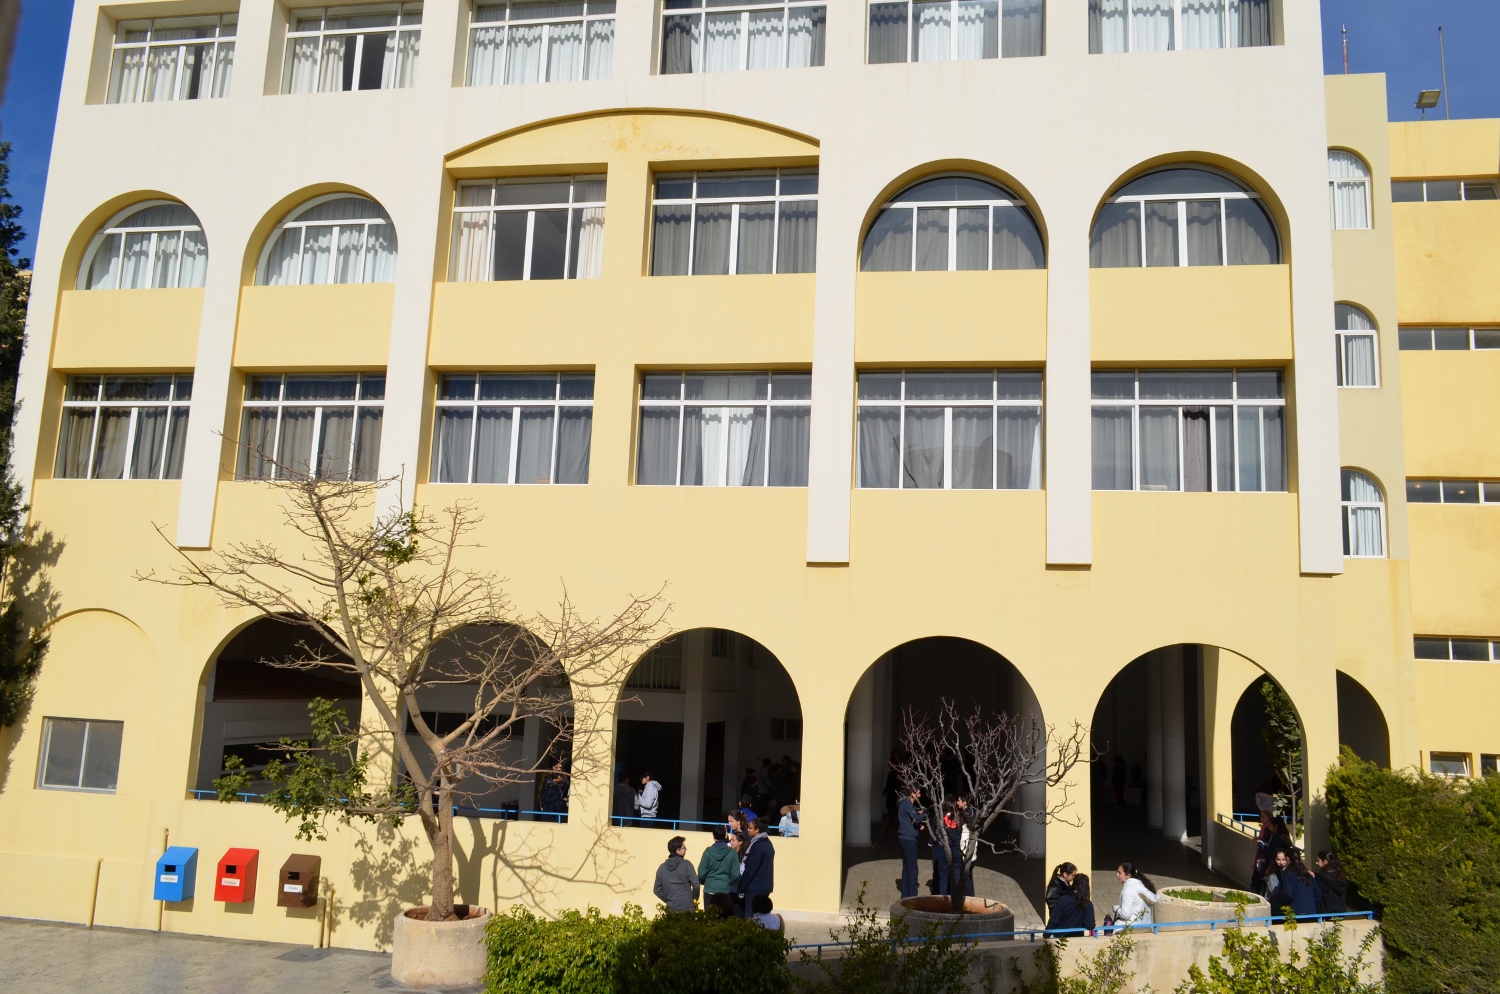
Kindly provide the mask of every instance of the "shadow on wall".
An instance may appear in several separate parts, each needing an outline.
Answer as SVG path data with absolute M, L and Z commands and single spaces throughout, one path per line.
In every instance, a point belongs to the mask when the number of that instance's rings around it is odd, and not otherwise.
M 66 544 L 36 524 L 27 526 L 22 541 L 0 549 L 0 792 L 7 788 L 12 762 L 12 754 L 24 728 L 50 637 L 48 629 L 59 617 L 60 598 L 50 579 L 50 569 L 58 563 Z M 17 505 L 19 495 L 5 490 L 0 496 Z

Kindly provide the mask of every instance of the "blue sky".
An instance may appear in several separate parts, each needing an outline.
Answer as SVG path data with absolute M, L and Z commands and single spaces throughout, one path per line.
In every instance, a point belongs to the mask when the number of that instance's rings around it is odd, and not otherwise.
M 1412 107 L 1418 90 L 1442 86 L 1436 28 L 1444 25 L 1452 117 L 1500 117 L 1500 61 L 1494 54 L 1495 39 L 1500 37 L 1500 0 L 1322 0 L 1325 72 L 1342 72 L 1341 25 L 1348 28 L 1350 73 L 1381 72 L 1387 73 L 1391 120 L 1415 119 L 1419 113 Z M 5 101 L 0 107 L 0 139 L 13 142 L 11 192 L 24 211 L 21 223 L 32 232 L 41 209 L 71 7 L 69 0 L 24 0 L 23 18 Z M 34 243 L 29 237 L 22 254 L 31 255 Z M 1430 116 L 1442 117 L 1445 109 L 1440 105 Z

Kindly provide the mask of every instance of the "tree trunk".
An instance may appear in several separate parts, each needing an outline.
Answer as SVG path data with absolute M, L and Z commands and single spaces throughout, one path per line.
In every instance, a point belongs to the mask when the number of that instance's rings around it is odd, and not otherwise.
M 432 877 L 432 901 L 429 908 L 428 921 L 449 921 L 457 919 L 454 907 L 454 889 L 452 843 L 453 836 L 451 790 L 439 790 L 437 817 L 438 828 L 431 840 L 433 852 Z

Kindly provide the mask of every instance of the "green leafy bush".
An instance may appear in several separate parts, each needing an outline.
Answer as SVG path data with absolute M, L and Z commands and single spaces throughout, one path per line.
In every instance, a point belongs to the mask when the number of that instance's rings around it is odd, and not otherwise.
M 1170 887 L 1163 891 L 1169 896 L 1185 900 L 1221 903 L 1249 904 L 1254 902 L 1255 898 L 1243 892 L 1235 890 L 1214 891 L 1188 887 Z
M 801 952 L 801 962 L 816 973 L 816 979 L 798 979 L 803 991 L 831 994 L 928 994 L 935 992 L 968 990 L 968 975 L 977 955 L 972 946 L 933 922 L 913 936 L 904 918 L 888 923 L 878 917 L 876 909 L 867 905 L 863 886 L 856 897 L 856 906 L 843 927 L 829 931 L 832 942 L 847 943 L 836 957 L 822 958 Z M 990 977 L 981 981 L 988 990 Z
M 785 994 L 791 984 L 786 965 L 786 938 L 752 921 L 720 917 L 716 911 L 676 914 L 663 910 L 656 919 L 647 919 L 639 906 L 627 905 L 621 915 L 606 916 L 593 907 L 586 912 L 565 911 L 555 920 L 543 919 L 520 907 L 495 916 L 488 927 L 489 961 L 486 994 L 753 994 Z
M 555 920 L 542 919 L 520 906 L 494 916 L 488 927 L 489 963 L 486 987 L 487 994 L 602 994 L 613 990 L 620 967 L 622 951 L 631 940 L 644 935 L 652 925 L 638 906 L 627 905 L 622 915 L 606 916 L 593 907 L 585 913 L 565 911 Z
M 1127 927 L 1113 935 L 1098 953 L 1083 960 L 1077 972 L 1066 976 L 1062 974 L 1062 962 L 1068 943 L 1067 939 L 1048 940 L 1036 953 L 1037 973 L 1031 983 L 1024 983 L 1018 962 L 1012 957 L 1012 970 L 1015 982 L 1015 994 L 1121 994 L 1134 977 L 1134 972 L 1127 969 L 1134 945 L 1131 928 Z M 1149 986 L 1142 989 L 1149 994 Z
M 1346 748 L 1338 765 L 1330 771 L 1326 788 L 1333 845 L 1354 888 L 1379 911 L 1386 954 L 1387 985 L 1396 994 L 1476 994 L 1495 991 L 1500 971 L 1500 777 L 1489 776 L 1473 781 L 1439 778 L 1418 773 L 1394 772 L 1363 761 Z
M 1376 937 L 1373 931 L 1353 954 L 1346 955 L 1343 950 L 1342 926 L 1333 925 L 1305 942 L 1305 956 L 1292 944 L 1284 961 L 1279 954 L 1279 943 L 1272 933 L 1242 928 L 1225 929 L 1222 956 L 1210 956 L 1207 972 L 1195 963 L 1189 966 L 1189 979 L 1175 989 L 1176 994 L 1379 994 L 1383 989 L 1379 983 L 1367 983 L 1360 979 L 1365 967 L 1364 961 Z M 1297 928 L 1295 921 L 1288 918 L 1286 934 L 1290 937 Z

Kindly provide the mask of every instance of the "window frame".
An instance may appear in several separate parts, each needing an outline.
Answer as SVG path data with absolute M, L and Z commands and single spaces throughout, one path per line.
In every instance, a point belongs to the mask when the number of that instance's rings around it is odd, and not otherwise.
M 1451 506 L 1475 506 L 1500 504 L 1500 481 L 1476 478 L 1424 477 L 1406 477 L 1406 497 L 1408 504 L 1441 504 Z M 1471 483 L 1475 485 L 1476 499 L 1472 501 L 1461 500 L 1447 501 L 1447 484 L 1463 484 Z M 1413 484 L 1434 483 L 1437 499 L 1431 500 L 1419 495 L 1414 496 Z
M 819 167 L 815 165 L 764 169 L 726 170 L 659 171 L 651 175 L 651 243 L 648 247 L 648 272 L 649 276 L 796 275 L 816 270 L 780 273 L 781 255 L 780 232 L 782 205 L 819 201 L 820 192 L 808 194 L 782 194 L 781 189 L 782 175 L 819 177 Z M 738 274 L 741 207 L 748 204 L 769 204 L 773 205 L 771 254 L 772 268 L 768 274 Z M 699 205 L 732 207 L 727 273 L 695 274 Z M 689 206 L 689 238 L 687 250 L 688 272 L 684 274 L 659 274 L 655 272 L 657 215 L 658 208 Z M 721 177 L 760 178 L 772 173 L 777 192 L 770 195 L 719 197 L 699 197 L 697 193 L 700 177 Z M 679 181 L 688 176 L 692 176 L 693 196 L 686 198 L 658 197 L 659 181 Z M 813 251 L 816 255 L 816 232 Z
M 88 763 L 88 749 L 93 725 L 111 725 L 119 727 L 121 739 L 121 756 L 123 756 L 123 720 L 70 718 L 61 716 L 44 716 L 42 738 L 38 752 L 38 763 L 35 784 L 36 789 L 112 795 L 118 793 L 120 757 L 116 757 L 115 772 L 115 786 L 106 788 L 82 786 L 83 775 Z M 79 759 L 78 782 L 74 785 L 51 783 L 46 780 L 48 763 L 52 746 L 52 740 L 57 721 L 84 722 L 84 740 Z
M 108 79 L 105 104 L 149 103 L 221 98 L 228 95 L 233 76 L 233 59 L 237 34 L 238 11 L 215 14 L 169 17 L 120 19 L 112 36 Z M 163 100 L 147 99 L 152 53 L 172 48 L 178 49 L 172 68 L 171 96 Z M 207 84 L 196 96 L 180 94 L 185 81 L 182 74 L 186 59 L 186 48 L 207 48 L 209 64 L 206 71 L 200 67 L 200 76 L 207 76 Z M 185 28 L 193 25 L 179 23 L 169 25 L 163 22 L 181 22 L 186 21 L 213 22 L 214 34 L 208 37 L 154 41 L 152 37 L 158 29 Z M 119 88 L 125 68 L 121 60 L 130 51 L 141 51 L 144 55 L 134 93 L 129 99 L 122 99 Z M 130 40 L 125 37 L 131 30 L 145 30 L 146 39 Z M 227 55 L 227 65 L 220 62 Z M 218 78 L 223 69 L 222 83 Z
M 606 211 L 607 173 L 552 176 L 508 177 L 460 181 L 455 185 L 451 223 L 453 231 L 450 239 L 449 282 L 532 282 L 533 248 L 537 211 L 568 211 L 562 280 L 602 278 L 602 259 L 599 275 L 576 276 L 578 265 L 576 254 L 579 246 L 574 244 L 573 212 L 595 209 Z M 528 213 L 522 274 L 519 280 L 499 280 L 494 277 L 497 221 L 498 214 Z M 461 214 L 489 214 L 483 256 L 487 261 L 487 276 L 480 280 L 460 279 L 456 272 L 459 261 L 457 247 Z M 495 203 L 498 186 L 540 185 L 545 181 L 569 183 L 569 200 L 565 203 L 536 203 L 501 205 Z M 490 205 L 460 206 L 461 191 L 487 187 L 490 191 Z M 577 200 L 579 183 L 597 182 L 606 189 L 600 200 Z
M 1035 212 L 1029 203 L 995 180 L 978 174 L 959 172 L 955 173 L 939 173 L 924 177 L 905 186 L 879 207 L 862 235 L 860 247 L 860 272 L 1046 271 L 1047 267 L 1047 245 Z M 1034 270 L 1010 269 L 995 269 L 995 209 L 999 207 L 1010 207 L 1020 209 L 1031 222 L 1042 250 L 1041 265 Z M 891 210 L 911 210 L 911 268 L 899 270 L 868 270 L 864 268 L 865 244 L 882 217 Z M 939 209 L 948 208 L 947 270 L 917 270 L 917 211 Z M 981 270 L 961 270 L 957 268 L 958 210 L 982 207 L 988 209 L 988 227 L 986 237 L 986 267 Z M 954 177 L 978 180 L 995 188 L 1007 196 L 997 199 L 937 201 L 901 201 L 899 197 L 915 187 L 931 181 Z
M 1221 23 L 1220 44 L 1216 46 L 1201 46 L 1191 49 L 1182 47 L 1182 0 L 1171 0 L 1172 13 L 1171 28 L 1172 45 L 1165 49 L 1147 49 L 1146 52 L 1165 51 L 1208 51 L 1247 48 L 1276 47 L 1280 44 L 1275 41 L 1278 25 L 1275 5 L 1268 3 L 1267 16 L 1267 28 L 1271 41 L 1264 45 L 1229 44 L 1231 14 L 1228 4 L 1220 0 Z M 1097 50 L 1090 44 L 1089 54 L 1137 54 L 1141 52 L 1136 43 L 1135 4 L 1138 0 L 1125 0 L 1124 6 L 1126 21 L 1126 48 L 1120 52 L 1104 52 L 1102 46 Z
M 348 460 L 349 472 L 344 479 L 360 482 L 355 475 L 357 468 L 356 456 L 361 438 L 361 412 L 372 409 L 380 411 L 383 431 L 386 372 L 350 373 L 301 373 L 297 372 L 257 373 L 246 376 L 240 409 L 239 448 L 234 479 L 238 482 L 289 479 L 278 474 L 281 468 L 280 445 L 283 439 L 284 412 L 288 408 L 313 408 L 315 412 L 310 437 L 308 478 L 317 478 L 323 455 L 320 449 L 325 410 L 329 408 L 349 409 L 352 413 Z M 357 379 L 355 399 L 286 400 L 287 380 L 292 377 L 329 377 L 334 376 L 353 376 Z M 273 452 L 262 454 L 269 462 L 270 475 L 248 475 L 250 455 L 245 436 L 249 429 L 248 411 L 275 409 L 276 415 L 273 432 Z M 258 378 L 279 377 L 278 397 L 274 400 L 249 398 L 252 383 Z M 377 379 L 382 382 L 380 399 L 365 399 L 365 381 Z
M 1433 326 L 1411 326 L 1403 325 L 1398 327 L 1398 351 L 1466 351 L 1483 352 L 1500 350 L 1500 327 L 1439 325 Z M 1466 332 L 1466 348 L 1455 349 L 1447 346 L 1437 347 L 1436 338 L 1438 332 L 1460 330 Z M 1482 333 L 1493 336 L 1494 345 L 1480 345 L 1480 337 Z M 1425 334 L 1426 346 L 1414 345 L 1415 337 L 1420 334 Z
M 1500 662 L 1500 638 L 1487 638 L 1476 636 L 1467 636 L 1415 635 L 1413 641 L 1413 658 L 1417 660 L 1443 661 L 1471 663 Z M 1479 659 L 1461 658 L 1454 653 L 1452 644 L 1456 641 L 1470 642 L 1474 641 L 1488 642 L 1489 654 L 1487 659 Z M 1427 655 L 1417 651 L 1418 644 L 1426 642 L 1432 648 L 1431 644 L 1440 641 L 1444 643 L 1446 655 L 1441 656 Z
M 531 399 L 501 399 L 487 400 L 479 398 L 479 384 L 483 376 L 536 376 L 538 371 L 518 371 L 511 375 L 499 370 L 470 373 L 439 373 L 434 402 L 433 439 L 429 460 L 428 483 L 446 486 L 540 486 L 586 486 L 588 481 L 568 483 L 557 481 L 559 434 L 564 409 L 589 409 L 591 431 L 594 405 L 595 372 L 563 371 L 551 373 L 554 379 L 553 397 L 549 400 Z M 480 410 L 511 410 L 511 422 L 505 481 L 480 481 L 474 480 L 477 461 L 478 432 L 473 429 L 479 422 Z M 553 412 L 553 425 L 549 447 L 550 459 L 548 480 L 521 482 L 516 476 L 519 464 L 521 411 L 546 409 Z M 441 420 L 437 413 L 444 410 L 472 411 L 466 474 L 464 481 L 438 479 L 442 463 Z M 444 399 L 442 395 L 447 381 L 470 377 L 473 383 L 473 394 L 470 400 Z M 562 398 L 562 385 L 565 377 L 576 379 L 588 378 L 590 384 L 588 400 Z
M 1455 779 L 1470 779 L 1472 771 L 1472 755 L 1468 753 L 1429 751 L 1428 756 L 1429 771 L 1432 775 Z M 1460 766 L 1462 770 L 1456 771 L 1444 769 L 1438 769 L 1439 764 Z
M 1369 163 L 1353 149 L 1330 147 L 1328 151 L 1329 172 L 1330 230 L 1372 230 L 1374 226 L 1372 186 L 1373 182 L 1373 172 Z M 1338 208 L 1338 191 L 1340 186 L 1361 187 L 1363 197 L 1365 224 L 1361 225 L 1340 224 L 1340 214 Z M 1357 163 L 1363 172 L 1362 177 L 1336 177 L 1332 175 L 1332 164 L 1336 155 L 1345 156 Z
M 82 257 L 74 287 L 79 290 L 197 289 L 205 285 L 200 283 L 185 287 L 181 285 L 182 268 L 186 255 L 183 250 L 188 232 L 200 233 L 205 257 L 208 250 L 206 234 L 195 212 L 179 201 L 154 199 L 135 203 L 113 215 L 96 233 L 90 241 Z M 151 260 L 147 286 L 122 288 L 120 284 L 124 273 L 124 254 L 127 235 L 151 234 L 148 252 Z M 193 215 L 197 224 L 161 225 L 153 227 L 122 227 L 121 223 L 139 213 L 158 206 L 180 207 Z M 91 287 L 89 275 L 99 253 L 110 236 L 119 235 L 119 245 L 116 255 L 118 263 L 113 287 Z M 157 246 L 160 235 L 175 232 L 179 237 L 175 268 L 170 286 L 156 286 Z
M 181 478 L 181 465 L 176 476 L 169 475 L 170 458 L 178 432 L 187 432 L 190 418 L 193 373 L 135 373 L 131 374 L 77 374 L 69 376 L 65 384 L 59 424 L 57 457 L 54 461 L 54 478 L 88 480 L 172 480 Z M 144 408 L 166 410 L 166 428 L 163 432 L 160 475 L 147 477 L 133 477 L 140 412 Z M 104 410 L 129 408 L 130 415 L 120 477 L 96 477 L 99 459 L 98 445 Z M 60 463 L 63 453 L 62 447 L 65 437 L 62 425 L 72 410 L 89 410 L 93 412 L 86 475 L 80 476 L 62 476 Z M 158 376 L 171 378 L 168 400 L 107 400 L 104 396 L 105 383 L 112 377 L 129 378 L 133 376 Z M 94 400 L 69 399 L 75 381 L 93 379 L 98 381 Z M 179 391 L 185 386 L 187 396 L 179 398 Z
M 1039 4 L 1042 20 L 1042 48 L 1040 52 L 1006 56 L 1004 28 L 1006 0 L 993 0 L 996 22 L 995 55 L 982 55 L 977 58 L 959 58 L 959 31 L 954 28 L 958 23 L 959 6 L 966 0 L 949 0 L 949 53 L 945 59 L 919 59 L 912 56 L 918 41 L 916 19 L 913 15 L 913 0 L 867 0 L 865 14 L 866 41 L 864 54 L 867 65 L 886 65 L 970 61 L 980 62 L 1004 58 L 1031 58 L 1046 55 L 1046 3 Z M 875 62 L 871 58 L 873 28 L 872 19 L 874 6 L 893 7 L 899 4 L 905 7 L 906 40 L 903 49 L 906 57 L 900 60 Z M 927 6 L 932 5 L 930 0 L 917 0 Z
M 362 73 L 366 37 L 371 35 L 396 34 L 395 56 L 398 61 L 392 75 L 398 81 L 405 75 L 403 59 L 420 64 L 420 42 L 422 30 L 423 0 L 398 0 L 394 2 L 370 4 L 337 4 L 323 7 L 293 8 L 289 13 L 285 35 L 284 60 L 280 93 L 286 95 L 359 92 L 363 89 L 357 85 Z M 294 54 L 296 41 L 311 38 L 318 40 L 316 61 L 312 71 L 314 81 L 321 80 L 324 56 L 327 52 L 327 39 L 352 36 L 357 38 L 351 78 L 354 84 L 348 89 L 325 90 L 320 88 L 302 91 L 291 90 L 295 68 Z M 389 12 L 395 15 L 395 23 L 387 27 L 326 28 L 326 23 L 332 11 L 357 11 L 359 15 L 368 16 Z M 297 30 L 297 20 L 311 18 L 315 13 L 320 17 L 319 28 L 312 30 Z M 418 51 L 410 54 L 403 53 L 402 35 L 415 35 Z M 410 88 L 399 84 L 389 87 L 370 88 L 365 92 L 382 90 Z M 409 70 L 415 80 L 416 66 Z M 407 17 L 415 15 L 415 21 L 408 22 Z
M 1479 201 L 1495 201 L 1500 194 L 1500 183 L 1491 178 L 1476 179 L 1462 178 L 1425 178 L 1418 179 L 1391 179 L 1392 203 L 1481 202 Z M 1455 198 L 1440 198 L 1435 200 L 1429 197 L 1427 187 L 1432 182 L 1459 184 L 1459 196 Z M 1397 184 L 1405 186 L 1420 185 L 1422 189 L 1422 196 L 1421 200 L 1399 199 L 1395 196 Z M 1489 196 L 1470 196 L 1470 187 L 1489 190 Z
M 1335 303 L 1336 310 L 1335 333 L 1337 348 L 1336 378 L 1337 386 L 1348 389 L 1378 389 L 1382 382 L 1379 329 L 1373 316 L 1362 306 L 1346 301 L 1339 301 Z M 1347 360 L 1348 355 L 1347 344 L 1351 338 L 1370 338 L 1374 366 L 1374 382 L 1367 384 L 1350 384 Z M 1371 324 L 1371 329 L 1346 329 L 1338 327 L 1337 310 L 1340 306 L 1351 308 L 1364 316 Z
M 789 66 L 791 35 L 789 25 L 792 9 L 820 9 L 824 11 L 825 40 L 829 0 L 716 0 L 721 6 L 699 0 L 678 0 L 694 6 L 669 6 L 672 0 L 662 3 L 658 21 L 659 39 L 655 75 L 697 75 L 709 72 L 703 65 L 703 51 L 706 40 L 706 16 L 711 13 L 722 15 L 736 13 L 740 15 L 739 65 L 728 71 L 764 71 L 823 67 L 826 63 L 826 46 L 822 61 L 805 66 Z M 750 70 L 748 66 L 750 14 L 780 10 L 782 15 L 780 55 L 776 66 L 765 69 Z M 686 72 L 667 72 L 665 64 L 668 35 L 668 20 L 673 18 L 694 18 L 697 24 L 691 34 L 694 39 L 690 65 L 695 66 Z
M 1185 163 L 1180 165 L 1151 170 L 1132 177 L 1120 185 L 1122 189 L 1157 172 L 1179 169 L 1203 172 L 1216 176 L 1240 188 L 1237 192 L 1190 194 L 1113 194 L 1102 201 L 1095 214 L 1090 230 L 1091 243 L 1100 222 L 1104 206 L 1119 204 L 1136 204 L 1140 215 L 1138 248 L 1141 261 L 1139 266 L 1106 266 L 1089 268 L 1159 269 L 1182 268 L 1214 268 L 1210 266 L 1194 266 L 1189 262 L 1186 205 L 1191 202 L 1218 200 L 1218 213 L 1220 268 L 1229 267 L 1227 209 L 1226 200 L 1255 200 L 1269 223 L 1275 239 L 1275 260 L 1269 265 L 1283 265 L 1285 257 L 1282 234 L 1274 216 L 1267 206 L 1266 198 L 1229 174 L 1197 163 Z M 1147 203 L 1175 203 L 1176 266 L 1152 266 L 1148 264 L 1146 210 Z
M 1285 369 L 1272 367 L 1234 367 L 1228 370 L 1232 375 L 1232 398 L 1141 399 L 1140 373 L 1177 372 L 1186 374 L 1201 372 L 1224 372 L 1223 368 L 1183 369 L 1148 367 L 1121 369 L 1095 367 L 1090 374 L 1101 373 L 1132 373 L 1134 399 L 1093 397 L 1092 383 L 1090 413 L 1099 408 L 1131 408 L 1131 428 L 1132 487 L 1128 489 L 1090 490 L 1094 492 L 1285 494 L 1289 492 L 1291 474 Z M 1248 490 L 1241 486 L 1240 408 L 1279 407 L 1283 410 L 1282 476 L 1285 487 L 1275 491 L 1265 487 L 1266 469 L 1265 420 L 1263 412 L 1257 417 L 1260 476 L 1260 489 Z M 1146 489 L 1141 486 L 1142 469 L 1140 415 L 1142 407 L 1158 409 L 1177 409 L 1178 485 L 1176 489 Z M 1187 491 L 1185 487 L 1186 460 L 1182 455 L 1185 450 L 1184 412 L 1186 408 L 1209 408 L 1209 490 Z M 1234 439 L 1234 451 L 1231 455 L 1235 485 L 1233 491 L 1218 487 L 1219 439 L 1215 426 L 1213 408 L 1231 408 L 1230 420 Z M 1243 373 L 1275 372 L 1280 378 L 1281 398 L 1239 398 L 1239 375 Z M 1090 463 L 1092 472 L 1094 455 L 1091 442 Z
M 591 26 L 604 20 L 613 23 L 617 17 L 615 0 L 588 0 L 583 13 L 512 22 L 509 13 L 515 5 L 513 0 L 474 0 L 468 5 L 469 21 L 463 86 L 467 87 L 501 85 L 527 85 L 521 82 L 513 83 L 506 81 L 510 51 L 510 26 L 514 23 L 541 27 L 540 48 L 542 53 L 538 68 L 538 79 L 527 83 L 592 81 L 612 78 L 613 59 L 611 54 L 610 75 L 588 76 L 590 46 L 595 42 Z M 565 80 L 549 78 L 551 29 L 558 24 L 581 24 L 583 52 L 578 77 Z M 503 31 L 501 43 L 504 53 L 495 71 L 499 78 L 494 82 L 475 82 L 473 77 L 478 32 L 497 29 Z M 478 20 L 477 13 L 482 8 L 505 8 L 507 16 L 497 20 Z M 608 12 L 594 13 L 594 7 L 608 8 Z M 610 42 L 612 55 L 615 36 L 611 29 Z
M 856 435 L 862 410 L 879 408 L 897 410 L 897 485 L 893 487 L 864 486 L 862 482 L 863 449 L 858 436 L 855 445 L 854 488 L 874 490 L 953 491 L 983 492 L 988 491 L 1013 491 L 1032 492 L 1044 489 L 1045 473 L 1045 406 L 1046 384 L 1045 372 L 1042 368 L 993 367 L 981 369 L 867 369 L 858 371 L 856 381 Z M 954 444 L 953 433 L 953 408 L 978 408 L 989 407 L 991 414 L 991 474 L 989 487 L 953 487 Z M 1038 484 L 1034 487 L 999 487 L 1000 461 L 995 452 L 1000 440 L 997 427 L 1000 410 L 1035 409 L 1038 419 L 1038 443 L 1032 473 Z M 941 487 L 906 487 L 905 454 L 905 432 L 908 409 L 943 409 L 943 482 Z M 935 399 L 907 398 L 907 376 L 912 373 L 923 375 L 951 373 L 965 375 L 990 374 L 990 399 Z M 898 399 L 859 398 L 858 377 L 868 374 L 885 374 L 900 373 L 900 395 Z M 1039 380 L 1037 399 L 1000 398 L 999 378 L 1008 374 L 1035 375 Z
M 642 370 L 637 379 L 636 400 L 634 471 L 632 485 L 644 487 L 689 487 L 706 489 L 781 490 L 806 489 L 807 484 L 771 484 L 771 428 L 774 411 L 778 409 L 802 409 L 807 411 L 810 424 L 812 412 L 812 398 L 775 399 L 775 379 L 777 375 L 810 376 L 806 369 L 745 370 L 733 369 Z M 690 408 L 718 408 L 763 409 L 765 413 L 766 435 L 761 470 L 762 483 L 755 485 L 729 484 L 728 479 L 729 445 L 721 445 L 716 483 L 693 484 L 683 482 L 683 467 L 686 455 L 684 444 L 687 420 L 686 411 Z M 678 423 L 674 483 L 647 483 L 640 481 L 643 438 L 640 427 L 646 410 L 676 410 Z M 686 399 L 686 378 L 695 375 L 742 375 L 766 377 L 766 396 L 759 399 Z M 678 398 L 670 399 L 644 397 L 646 378 L 674 374 L 678 376 Z
M 1387 518 L 1384 489 L 1373 475 L 1357 468 L 1343 467 L 1340 476 L 1359 475 L 1373 485 L 1380 496 L 1378 501 L 1343 499 L 1342 491 L 1340 504 L 1343 532 L 1344 558 L 1375 559 L 1388 559 Z M 1374 553 L 1356 553 L 1352 551 L 1355 520 L 1355 511 L 1375 509 L 1378 515 L 1380 550 Z
M 298 205 L 267 234 L 260 254 L 255 286 L 299 286 L 378 285 L 394 282 L 394 272 L 390 281 L 365 281 L 365 276 L 369 255 L 370 226 L 387 225 L 391 232 L 393 268 L 399 258 L 399 242 L 394 221 L 380 204 L 372 198 L 348 191 L 322 195 L 310 199 Z M 321 282 L 309 283 L 302 280 L 306 255 L 306 230 L 310 227 L 331 227 L 328 273 L 329 279 Z M 296 266 L 297 281 L 293 283 L 270 283 L 268 267 L 272 253 L 285 230 L 300 229 Z M 298 220 L 313 208 L 340 199 L 364 200 L 374 204 L 386 215 L 333 221 Z M 337 271 L 338 236 L 342 228 L 363 225 L 359 253 L 359 260 L 354 269 L 359 279 L 341 283 L 333 279 Z

